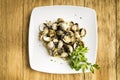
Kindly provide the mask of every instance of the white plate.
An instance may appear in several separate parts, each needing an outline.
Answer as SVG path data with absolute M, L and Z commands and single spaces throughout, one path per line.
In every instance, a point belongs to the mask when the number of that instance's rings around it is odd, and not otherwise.
M 47 6 L 43 7 L 38 7 L 34 8 L 31 15 L 29 31 L 29 56 L 30 64 L 31 68 L 38 71 L 50 73 L 65 74 L 79 73 L 83 72 L 81 70 L 77 71 L 76 71 L 72 69 L 71 68 L 67 62 L 59 58 L 54 57 L 50 56 L 46 49 L 39 40 L 39 25 L 45 22 L 46 22 L 46 20 L 54 21 L 58 19 L 56 18 L 62 18 L 66 21 L 72 21 L 78 23 L 79 23 L 80 27 L 82 27 L 86 29 L 87 31 L 86 37 L 83 38 L 83 40 L 85 44 L 85 46 L 87 46 L 89 50 L 86 56 L 88 59 L 88 61 L 94 64 L 96 60 L 97 48 L 97 27 L 96 14 L 94 10 L 89 8 L 74 6 Z M 90 72 L 88 69 L 86 72 Z

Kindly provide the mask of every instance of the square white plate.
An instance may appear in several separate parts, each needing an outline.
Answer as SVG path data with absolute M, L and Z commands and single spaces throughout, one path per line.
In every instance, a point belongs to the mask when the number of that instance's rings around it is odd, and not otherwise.
M 34 8 L 31 15 L 29 31 L 29 56 L 30 64 L 31 68 L 38 71 L 50 73 L 63 74 L 68 74 L 79 73 L 83 72 L 81 70 L 77 71 L 76 71 L 72 69 L 71 68 L 67 62 L 59 58 L 54 57 L 50 56 L 46 49 L 39 40 L 39 25 L 47 21 L 56 21 L 58 17 L 59 18 L 63 18 L 66 21 L 72 21 L 78 23 L 79 23 L 80 27 L 82 27 L 86 29 L 87 33 L 85 37 L 83 39 L 84 44 L 85 42 L 85 46 L 87 46 L 89 50 L 86 56 L 89 59 L 87 60 L 93 64 L 94 64 L 96 60 L 97 48 L 97 29 L 96 12 L 92 9 L 83 7 L 73 6 L 46 6 L 42 7 L 38 7 Z M 88 69 L 86 72 L 90 72 Z

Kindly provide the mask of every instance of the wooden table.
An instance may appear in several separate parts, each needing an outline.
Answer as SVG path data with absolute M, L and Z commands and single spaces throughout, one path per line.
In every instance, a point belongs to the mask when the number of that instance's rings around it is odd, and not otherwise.
M 0 80 L 120 80 L 120 0 L 0 0 Z M 33 8 L 37 6 L 45 6 L 47 5 L 72 5 L 89 7 L 95 9 L 97 14 L 98 24 L 98 32 L 99 36 L 98 43 L 98 48 L 97 63 L 101 66 L 100 70 L 96 70 L 94 74 L 90 73 L 80 74 L 74 74 L 68 75 L 70 74 L 65 75 L 61 74 L 62 75 L 55 74 L 51 74 L 39 72 L 32 70 L 29 65 L 28 52 L 28 32 L 30 15 Z

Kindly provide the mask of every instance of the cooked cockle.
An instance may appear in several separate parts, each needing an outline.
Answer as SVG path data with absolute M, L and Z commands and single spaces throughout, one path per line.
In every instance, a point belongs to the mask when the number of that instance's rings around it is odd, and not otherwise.
M 43 33 L 42 35 L 43 31 L 42 31 L 40 32 L 39 33 L 39 40 L 42 41 L 43 39 Z
M 76 22 L 71 28 L 74 32 L 79 29 L 78 24 Z
M 62 47 L 63 48 L 58 48 L 58 54 L 62 54 L 60 53 L 64 52 L 64 48 Z
M 83 37 L 86 35 L 86 30 L 82 28 L 80 30 L 80 36 Z
M 59 23 L 59 25 L 61 29 L 66 31 L 70 26 L 69 27 L 68 23 L 64 22 L 63 23 Z
M 58 54 L 58 48 L 55 48 L 53 51 L 53 56 L 57 56 Z
M 48 31 L 48 27 L 44 27 L 43 32 L 44 35 L 48 34 L 49 30 Z
M 58 18 L 57 21 L 58 23 L 63 22 L 65 21 L 61 18 Z
M 45 34 L 43 37 L 42 37 L 44 41 L 48 42 L 51 41 L 51 38 L 46 36 Z
M 50 28 L 48 35 L 51 37 L 55 36 L 55 31 L 51 29 Z
M 54 38 L 53 41 L 54 43 L 58 42 L 58 39 Z
M 71 45 L 67 45 L 68 49 L 68 50 L 70 53 L 73 52 L 73 47 Z
M 72 31 L 68 31 L 68 32 L 72 38 L 74 35 L 74 33 Z
M 79 46 L 80 45 L 84 47 L 84 45 L 83 41 L 80 40 L 79 42 Z
M 64 58 L 68 56 L 68 53 L 64 52 L 62 54 L 61 52 L 61 57 Z
M 59 40 L 58 44 L 58 48 L 62 48 L 63 44 L 63 41 L 61 40 Z
M 63 58 L 65 58 L 69 56 L 73 51 L 74 50 L 79 46 L 84 46 L 84 43 L 82 41 L 82 36 L 83 38 L 86 34 L 86 30 L 82 28 L 79 28 L 79 27 L 78 23 L 75 23 L 71 21 L 69 22 L 65 22 L 62 18 L 58 18 L 57 21 L 53 22 L 49 21 L 45 23 L 42 24 L 44 25 L 40 25 L 40 30 L 39 37 L 42 42 L 46 45 L 48 50 L 50 54 L 50 55 L 55 56 L 59 56 Z
M 76 41 L 73 45 L 74 50 L 78 45 L 78 43 Z
M 52 29 L 55 30 L 57 30 L 57 23 L 53 23 L 52 25 Z
M 72 40 L 70 42 L 74 43 L 76 39 L 73 35 L 70 39 Z
M 39 26 L 39 30 L 42 31 L 43 31 L 44 27 L 46 27 L 46 25 L 44 24 L 40 24 Z
M 75 36 L 76 38 L 80 38 L 80 36 L 79 32 L 75 32 Z
M 56 34 L 59 35 L 61 35 L 65 33 L 61 30 L 57 30 Z
M 65 35 L 63 38 L 63 40 L 65 43 L 69 43 L 71 41 L 70 36 Z
M 54 43 L 51 41 L 47 44 L 47 47 L 50 49 L 54 49 L 55 47 Z
M 70 27 L 74 25 L 74 22 L 70 21 L 72 22 L 69 22 L 69 25 Z
M 49 28 L 51 28 L 51 27 L 53 23 L 51 21 L 47 21 L 47 23 L 43 23 Z
M 74 50 L 76 48 L 80 45 L 84 47 L 84 43 L 80 40 L 78 41 L 76 41 L 73 45 Z

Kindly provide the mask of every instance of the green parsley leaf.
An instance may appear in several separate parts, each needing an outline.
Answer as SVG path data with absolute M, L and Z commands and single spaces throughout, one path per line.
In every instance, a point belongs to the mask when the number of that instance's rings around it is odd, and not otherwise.
M 94 64 L 93 67 L 97 69 L 101 68 L 96 64 Z
M 94 68 L 99 69 L 100 68 L 97 64 L 93 64 L 93 66 L 91 63 L 87 62 L 87 57 L 86 59 L 85 55 L 88 51 L 88 48 L 87 47 L 79 46 L 71 53 L 69 59 L 70 57 L 70 64 L 71 68 L 76 70 L 77 71 L 81 69 L 83 70 L 81 71 L 85 72 L 85 70 L 87 70 L 89 66 L 91 72 L 94 73 Z
M 93 74 L 94 73 L 94 69 L 93 66 L 90 66 L 90 70 Z

